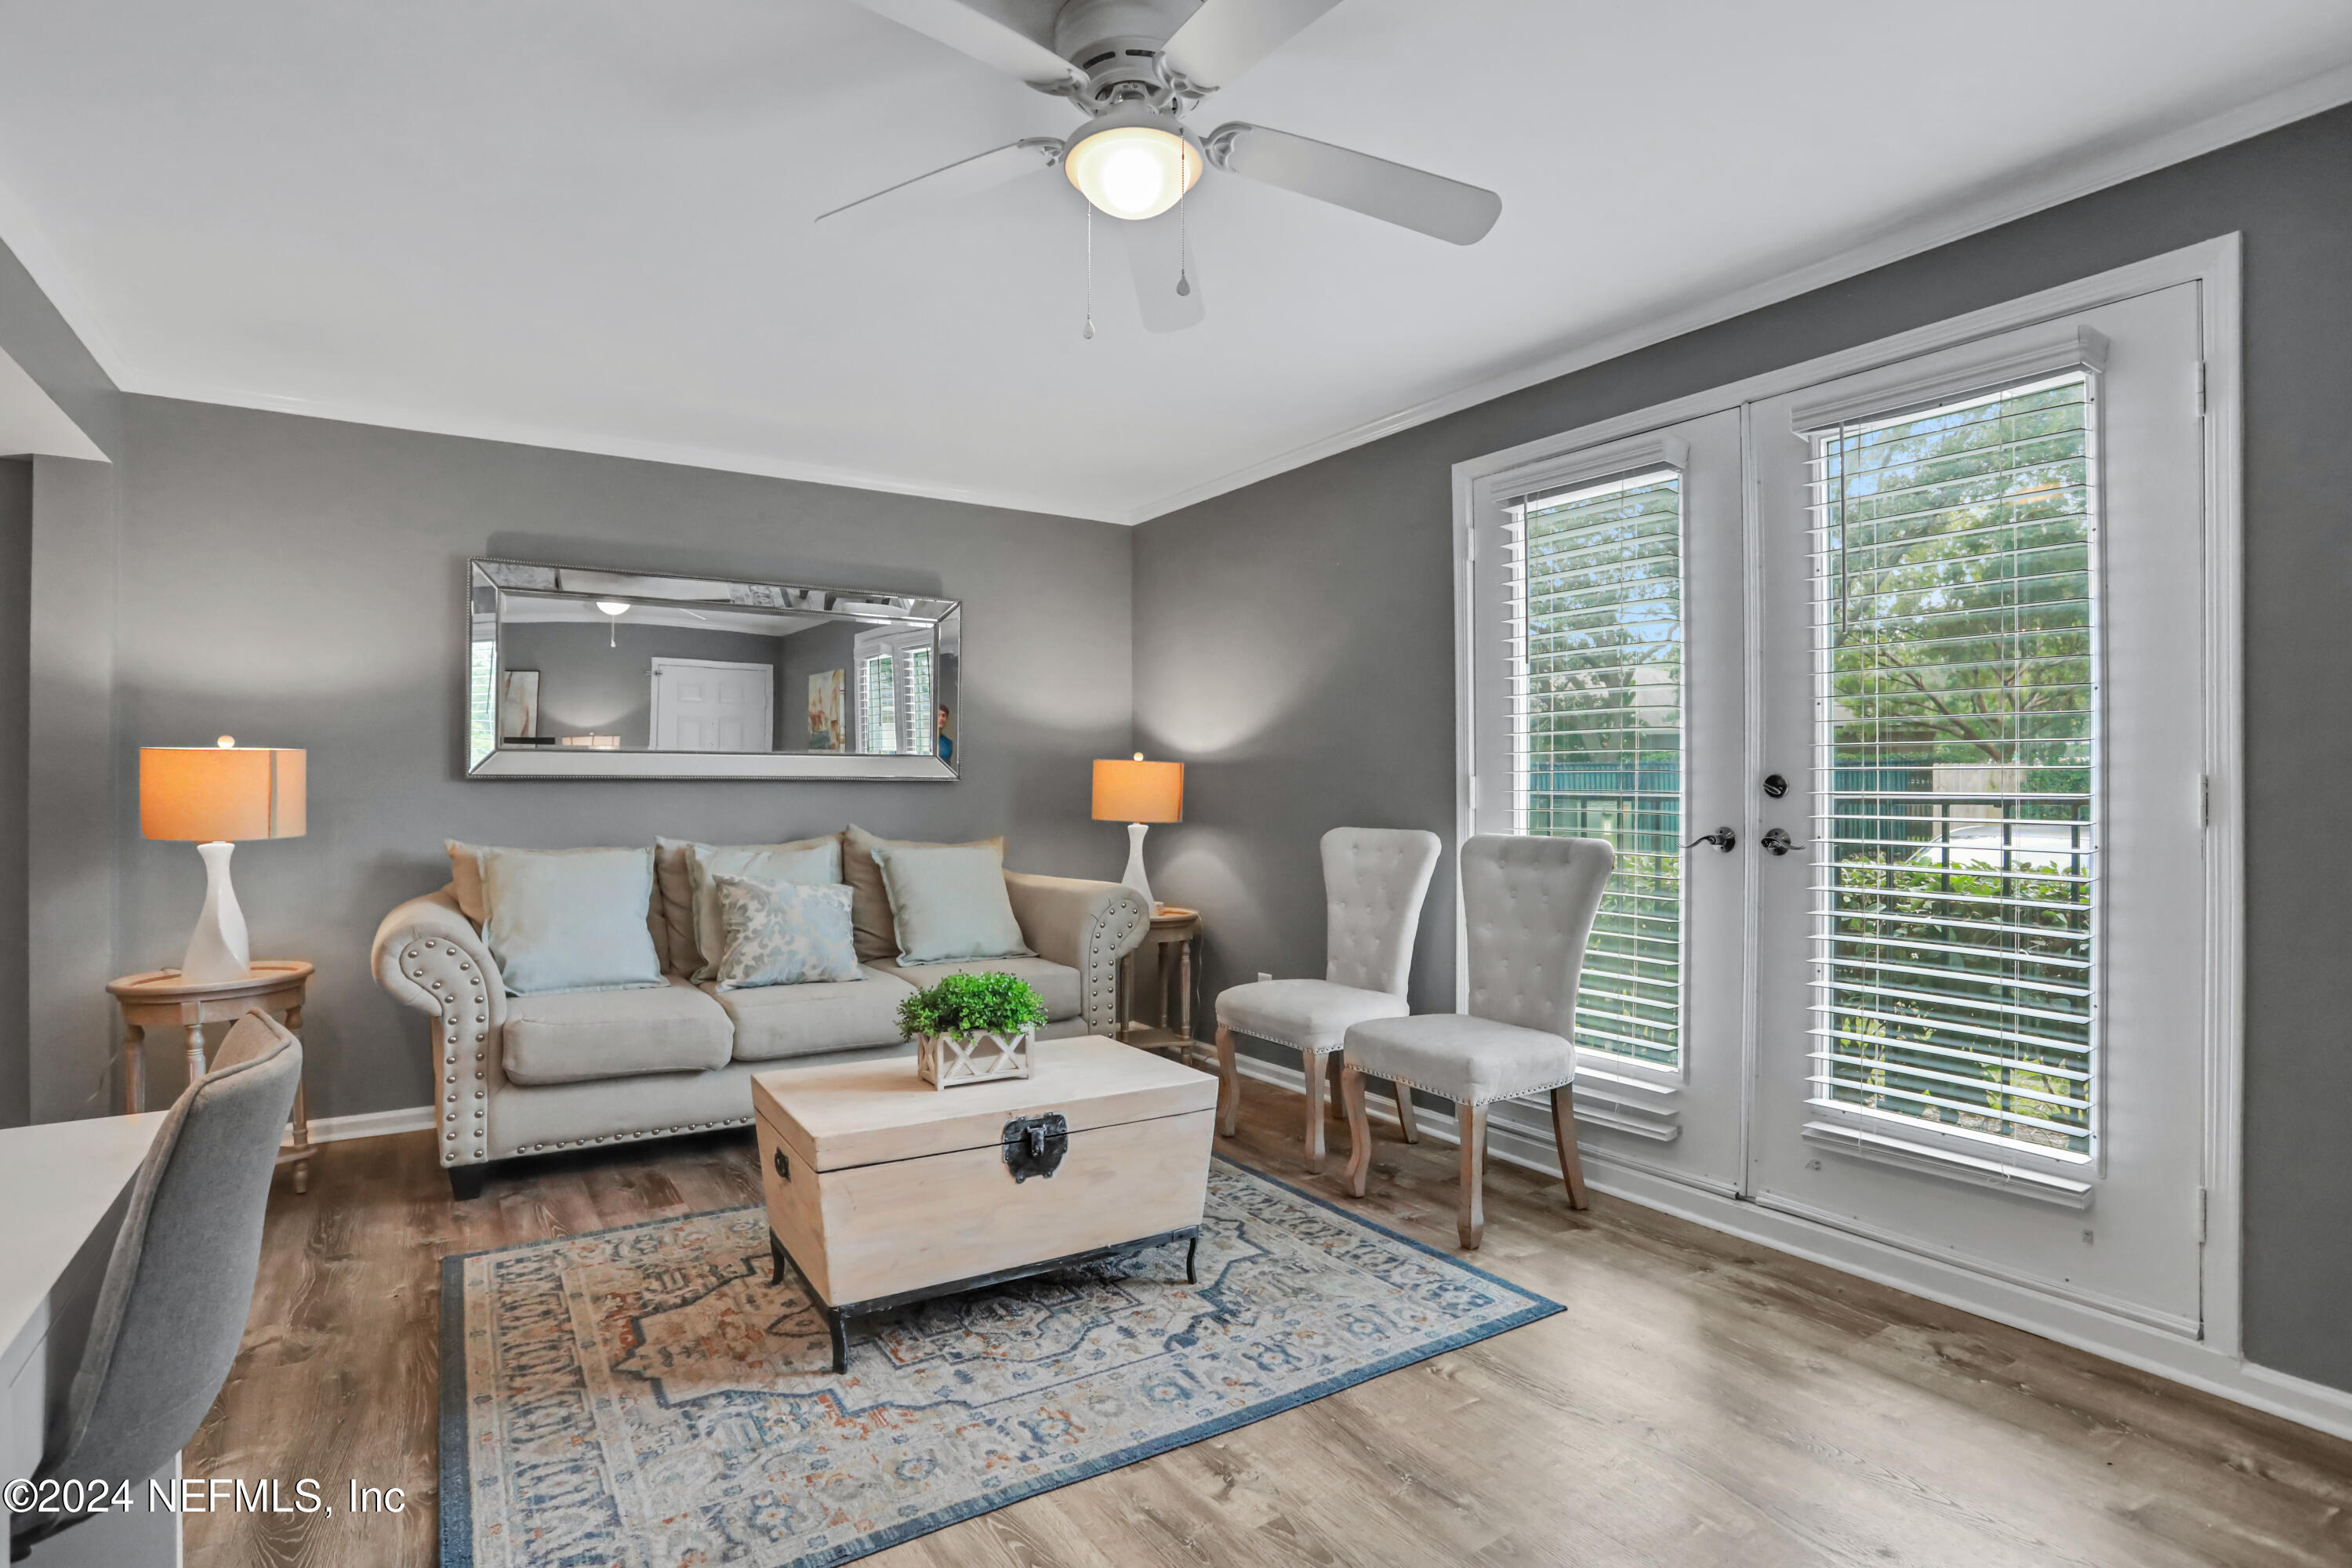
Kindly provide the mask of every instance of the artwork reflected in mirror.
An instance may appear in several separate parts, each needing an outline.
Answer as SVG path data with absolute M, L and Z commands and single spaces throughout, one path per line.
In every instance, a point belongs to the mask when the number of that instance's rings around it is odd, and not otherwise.
M 469 774 L 479 776 L 953 778 L 961 611 L 953 601 L 805 586 L 483 561 L 471 564 Z
M 845 671 L 834 669 L 808 676 L 807 750 L 813 752 L 839 752 L 846 750 L 843 702 Z
M 509 668 L 501 672 L 499 689 L 499 734 L 509 742 L 530 742 L 536 739 L 538 728 L 538 693 L 540 672 L 536 670 Z

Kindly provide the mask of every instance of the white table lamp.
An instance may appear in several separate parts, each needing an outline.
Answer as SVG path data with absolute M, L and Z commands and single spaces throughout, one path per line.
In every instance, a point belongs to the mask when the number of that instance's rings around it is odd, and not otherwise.
M 1181 822 L 1183 763 L 1170 762 L 1147 762 L 1139 752 L 1130 760 L 1097 760 L 1093 765 L 1092 817 L 1096 820 L 1128 822 L 1131 851 L 1122 881 L 1143 898 L 1150 913 L 1159 913 L 1145 870 L 1142 849 L 1148 824 Z
M 142 832 L 148 839 L 195 842 L 207 871 L 205 901 L 181 966 L 183 983 L 202 984 L 244 980 L 250 974 L 247 931 L 230 880 L 230 858 L 236 840 L 301 837 L 306 831 L 305 752 L 298 749 L 241 748 L 227 735 L 210 747 L 147 747 L 141 751 L 140 795 Z

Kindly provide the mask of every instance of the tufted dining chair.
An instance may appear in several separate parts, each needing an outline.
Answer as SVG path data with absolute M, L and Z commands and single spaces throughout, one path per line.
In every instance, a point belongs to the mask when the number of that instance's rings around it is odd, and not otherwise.
M 1327 966 L 1326 978 L 1268 980 L 1226 989 L 1216 998 L 1221 1131 L 1229 1138 L 1236 1132 L 1239 1089 L 1234 1036 L 1244 1035 L 1300 1050 L 1306 1070 L 1305 1150 L 1311 1165 L 1325 1154 L 1326 1078 L 1337 1082 L 1339 1052 L 1349 1026 L 1366 1020 L 1401 1016 L 1410 1012 L 1405 994 L 1421 910 L 1440 849 L 1439 837 L 1427 831 L 1339 827 L 1324 835 L 1320 846 L 1327 908 Z M 1408 1142 L 1419 1141 L 1409 1091 L 1396 1089 L 1397 1111 Z
M 1592 839 L 1485 835 L 1471 837 L 1461 850 L 1462 902 L 1467 931 L 1469 1009 L 1465 1013 L 1384 1018 L 1356 1023 L 1346 1032 L 1340 1090 L 1353 1142 L 1344 1180 L 1352 1195 L 1365 1195 L 1370 1165 L 1363 1079 L 1385 1078 L 1402 1093 L 1415 1086 L 1456 1102 L 1462 1162 L 1457 1230 L 1464 1249 L 1477 1249 L 1483 1236 L 1483 1178 L 1489 1104 L 1549 1091 L 1558 1152 L 1571 1208 L 1583 1210 L 1588 1203 L 1575 1135 L 1572 1098 L 1576 999 L 1588 942 L 1615 858 L 1610 845 Z

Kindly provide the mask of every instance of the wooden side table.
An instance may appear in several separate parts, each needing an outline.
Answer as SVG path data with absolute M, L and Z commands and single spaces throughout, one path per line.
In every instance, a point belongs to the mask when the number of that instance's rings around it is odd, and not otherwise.
M 1116 1037 L 1125 1043 L 1155 1049 L 1174 1048 L 1188 1055 L 1192 1046 L 1193 994 L 1202 923 L 1198 910 L 1162 904 L 1151 919 L 1142 943 L 1122 959 Z M 1135 966 L 1150 952 L 1157 963 L 1158 1025 L 1139 1025 L 1132 1017 Z M 1176 1018 L 1171 1022 L 1171 989 L 1176 1000 Z
M 307 984 L 315 969 L 308 961 L 255 961 L 246 980 L 184 985 L 175 968 L 149 972 L 112 980 L 107 987 L 119 1005 L 124 1023 L 124 1110 L 127 1115 L 146 1110 L 143 1042 L 149 1027 L 175 1027 L 184 1031 L 188 1075 L 192 1082 L 207 1071 L 203 1027 L 210 1023 L 233 1022 L 257 1007 L 280 1017 L 289 1031 L 299 1034 Z M 293 1163 L 295 1192 L 307 1193 L 309 1163 L 317 1152 L 309 1136 L 306 1088 L 299 1082 L 293 1110 L 293 1143 L 279 1152 L 278 1163 Z

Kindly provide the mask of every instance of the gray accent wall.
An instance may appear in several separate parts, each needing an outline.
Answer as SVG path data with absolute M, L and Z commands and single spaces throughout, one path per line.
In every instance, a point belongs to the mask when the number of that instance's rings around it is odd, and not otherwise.
M 102 985 L 114 973 L 117 848 L 113 837 L 112 649 L 118 495 L 112 465 L 44 457 L 32 459 L 31 583 L 26 623 L 26 814 L 8 836 L 23 838 L 29 919 L 23 949 L 26 1027 L 16 1072 L 27 1086 L 24 1114 L 36 1121 L 100 1113 L 114 1107 L 110 1085 L 115 1022 Z M 123 450 L 122 400 L 109 375 L 10 251 L 0 246 L 0 351 L 5 351 L 111 459 Z
M 1155 831 L 1152 878 L 1162 897 L 1205 911 L 1207 994 L 1255 973 L 1320 974 L 1325 955 L 1316 838 L 1341 824 L 1454 830 L 1450 469 L 1453 463 L 1939 321 L 2232 231 L 2243 234 L 2247 612 L 2245 1349 L 2263 1365 L 2352 1389 L 2352 1138 L 2345 1131 L 2352 1090 L 2352 840 L 2338 825 L 2352 755 L 2352 109 L 2335 110 L 1847 280 L 1408 430 L 1142 525 L 1136 544 L 1137 743 L 1190 764 L 1186 823 Z M 1412 999 L 1417 1010 L 1453 1006 L 1454 874 L 1449 857 L 1431 892 L 1413 966 Z
M 128 400 L 118 655 L 119 770 L 134 779 L 138 745 L 200 742 L 219 734 L 309 751 L 309 837 L 239 846 L 235 872 L 256 955 L 309 957 L 320 969 L 305 1026 L 312 1114 L 334 1116 L 426 1105 L 431 1083 L 423 1018 L 394 1005 L 370 976 L 369 943 L 383 914 L 447 879 L 442 839 L 531 847 L 648 844 L 656 834 L 720 842 L 774 842 L 858 824 L 889 836 L 959 839 L 1005 832 L 1015 868 L 1115 878 L 1122 842 L 1088 818 L 1089 762 L 1122 751 L 1131 731 L 1129 531 L 1113 525 L 773 479 L 144 397 Z M 475 555 L 950 595 L 964 602 L 963 778 L 956 783 L 468 781 L 463 777 L 466 560 Z M 128 799 L 115 812 L 123 857 L 120 962 L 131 968 L 174 962 L 202 901 L 203 870 L 191 846 L 142 841 Z M 149 1056 L 158 1095 L 178 1087 L 172 1051 Z

